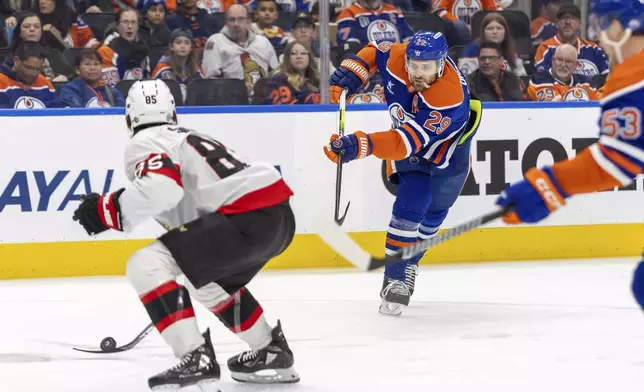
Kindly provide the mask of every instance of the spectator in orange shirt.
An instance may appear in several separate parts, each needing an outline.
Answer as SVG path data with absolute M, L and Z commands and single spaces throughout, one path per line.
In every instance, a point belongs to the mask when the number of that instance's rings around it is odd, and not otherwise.
M 561 44 L 556 50 L 554 54 L 552 66 L 549 70 L 539 70 L 533 75 L 533 79 L 530 81 L 527 92 L 530 99 L 536 101 L 586 101 L 599 99 L 597 90 L 591 87 L 588 77 L 575 73 L 578 59 L 577 50 L 572 45 L 566 44 Z

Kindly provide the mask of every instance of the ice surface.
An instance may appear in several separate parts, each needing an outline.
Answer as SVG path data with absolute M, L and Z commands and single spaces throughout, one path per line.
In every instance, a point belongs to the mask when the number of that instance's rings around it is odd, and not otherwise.
M 644 391 L 644 317 L 629 293 L 631 272 L 637 258 L 537 263 L 506 263 L 429 267 L 421 269 L 412 303 L 400 319 L 377 314 L 381 273 L 348 272 L 264 272 L 248 287 L 261 302 L 271 324 L 279 317 L 296 357 L 296 366 L 302 380 L 299 384 L 283 386 L 258 386 L 233 382 L 224 366 L 221 385 L 223 392 L 262 391 L 334 392 L 339 391 L 421 391 L 444 392 L 621 391 Z M 130 340 L 149 322 L 142 306 L 124 277 L 0 281 L 0 392 L 48 391 L 55 392 L 122 392 L 147 391 L 147 377 L 176 363 L 156 331 L 130 352 L 107 355 L 85 354 L 71 350 L 72 345 L 96 347 L 104 336 L 113 336 L 120 345 Z M 196 305 L 201 327 L 211 326 L 220 364 L 246 347 L 221 325 L 215 317 Z M 186 387 L 185 392 L 198 390 Z

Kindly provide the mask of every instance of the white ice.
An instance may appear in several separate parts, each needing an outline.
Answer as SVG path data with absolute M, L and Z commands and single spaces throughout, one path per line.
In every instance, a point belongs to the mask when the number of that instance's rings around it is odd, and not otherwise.
M 296 354 L 296 365 L 302 381 L 298 384 L 268 387 L 235 383 L 224 366 L 221 384 L 222 392 L 261 391 L 334 392 L 339 391 L 538 392 L 644 391 L 644 316 L 630 295 L 630 277 L 637 258 L 573 261 L 479 264 L 422 268 L 411 305 L 400 319 L 377 314 L 381 273 L 348 272 L 263 272 L 248 286 L 264 307 L 269 323 L 281 318 L 286 336 Z M 71 346 L 97 346 L 103 337 L 112 335 L 121 345 L 131 339 L 149 322 L 142 306 L 124 277 L 0 281 L 0 392 L 50 391 L 55 392 L 122 392 L 147 391 L 147 377 L 176 363 L 156 331 L 130 352 L 105 355 L 85 354 L 71 350 Z M 211 315 L 199 307 L 200 327 L 210 326 L 219 361 L 223 366 L 227 358 L 246 348 Z

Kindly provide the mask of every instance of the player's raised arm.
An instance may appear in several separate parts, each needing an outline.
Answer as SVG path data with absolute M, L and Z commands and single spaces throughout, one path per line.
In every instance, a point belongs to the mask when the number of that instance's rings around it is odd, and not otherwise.
M 330 77 L 331 102 L 338 103 L 340 95 L 345 88 L 348 89 L 349 96 L 357 93 L 359 88 L 364 84 L 377 69 L 376 60 L 376 46 L 371 43 L 359 51 L 357 55 L 352 55 L 347 57 Z

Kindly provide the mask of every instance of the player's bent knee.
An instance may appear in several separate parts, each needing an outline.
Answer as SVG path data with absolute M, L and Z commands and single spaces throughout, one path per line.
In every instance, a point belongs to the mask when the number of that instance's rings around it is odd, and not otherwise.
M 168 281 L 176 279 L 176 275 L 163 259 L 160 254 L 150 247 L 146 247 L 135 252 L 129 259 L 126 266 L 126 275 L 133 286 L 139 294 L 147 292 Z
M 642 309 L 644 309 L 644 260 L 642 260 L 637 266 L 634 271 L 632 285 L 632 291 L 635 298 Z
M 232 297 L 231 295 L 224 290 L 221 286 L 216 283 L 212 282 L 198 289 L 197 290 L 189 280 L 186 280 L 185 285 L 191 295 L 204 306 L 209 309 L 213 308 Z

